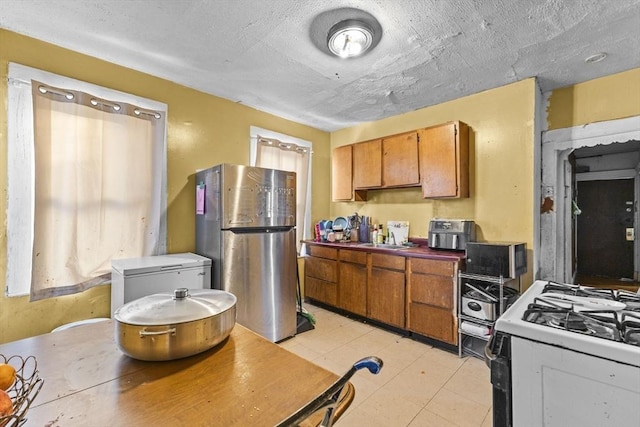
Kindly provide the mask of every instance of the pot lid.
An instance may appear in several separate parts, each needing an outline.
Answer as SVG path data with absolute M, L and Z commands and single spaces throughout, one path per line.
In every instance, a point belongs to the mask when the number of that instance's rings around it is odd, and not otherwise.
M 167 293 L 160 293 L 147 296 L 128 302 L 115 311 L 114 318 L 119 322 L 136 325 L 151 326 L 182 323 L 200 320 L 211 317 L 226 311 L 235 306 L 237 300 L 235 296 L 227 291 L 207 289 L 197 289 L 189 290 L 185 288 L 180 288 L 175 290 L 173 294 Z

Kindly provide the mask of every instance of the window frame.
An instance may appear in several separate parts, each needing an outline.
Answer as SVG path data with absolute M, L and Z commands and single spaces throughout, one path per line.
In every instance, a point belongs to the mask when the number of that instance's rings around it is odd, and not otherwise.
M 35 178 L 34 161 L 33 111 L 31 96 L 31 80 L 37 80 L 48 85 L 86 92 L 101 98 L 135 105 L 145 109 L 159 111 L 162 115 L 164 123 L 164 134 L 161 159 L 162 176 L 160 185 L 161 205 L 159 240 L 159 253 L 165 253 L 167 242 L 166 208 L 167 202 L 167 105 L 163 103 L 63 76 L 15 63 L 10 62 L 7 83 L 8 106 L 7 163 L 7 214 L 6 226 L 7 244 L 7 261 L 5 294 L 8 298 L 30 295 L 33 239 L 34 203 L 34 182 Z
M 307 183 L 308 190 L 306 195 L 304 224 L 296 224 L 296 228 L 303 231 L 300 234 L 303 240 L 310 239 L 311 233 L 311 206 L 312 182 L 313 146 L 311 141 L 305 140 L 288 135 L 255 126 L 250 126 L 250 165 L 255 166 L 257 158 L 257 150 L 258 136 L 275 139 L 285 143 L 288 142 L 310 149 Z M 305 245 L 303 244 L 299 255 L 303 256 L 306 251 Z

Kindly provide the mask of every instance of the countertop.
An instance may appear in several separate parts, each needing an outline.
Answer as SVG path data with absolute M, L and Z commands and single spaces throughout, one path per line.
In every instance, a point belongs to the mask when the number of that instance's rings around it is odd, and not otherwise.
M 328 247 L 339 249 L 347 249 L 359 251 L 384 253 L 390 255 L 418 258 L 432 259 L 448 261 L 459 261 L 465 259 L 465 251 L 443 250 L 436 250 L 428 247 L 425 240 L 411 240 L 419 246 L 396 249 L 390 249 L 360 242 L 318 242 L 311 240 L 305 240 L 303 243 Z
M 120 352 L 115 343 L 113 321 L 109 320 L 12 342 L 0 345 L 0 354 L 6 355 L 35 356 L 44 385 L 27 413 L 27 425 L 52 427 L 61 426 L 207 426 L 222 425 L 226 426 L 275 425 L 316 397 L 336 380 L 338 376 L 284 349 L 237 324 L 227 339 L 214 348 L 194 356 L 167 362 L 145 362 L 132 359 Z

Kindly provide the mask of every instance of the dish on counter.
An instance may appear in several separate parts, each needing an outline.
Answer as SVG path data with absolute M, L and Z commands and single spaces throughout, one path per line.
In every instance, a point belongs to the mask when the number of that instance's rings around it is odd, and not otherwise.
M 347 219 L 344 217 L 343 217 L 339 216 L 341 217 L 336 217 L 334 221 L 333 222 L 333 226 L 341 226 L 343 231 L 344 230 L 347 228 L 348 224 Z

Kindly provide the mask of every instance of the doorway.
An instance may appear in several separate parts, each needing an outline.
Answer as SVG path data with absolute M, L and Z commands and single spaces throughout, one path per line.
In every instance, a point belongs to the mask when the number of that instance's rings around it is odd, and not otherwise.
M 634 200 L 640 199 L 638 192 L 638 157 L 632 165 L 629 161 L 633 156 L 640 156 L 640 115 L 628 118 L 595 123 L 542 132 L 540 197 L 538 206 L 540 210 L 539 223 L 538 269 L 534 277 L 543 280 L 551 280 L 567 283 L 576 283 L 576 273 L 580 269 L 576 266 L 577 238 L 577 213 L 582 207 L 576 204 L 577 181 L 583 181 L 631 179 L 635 181 Z M 640 264 L 640 240 L 632 241 L 634 270 L 632 277 L 637 281 Z M 625 166 L 609 164 L 610 157 L 606 158 L 599 155 L 616 155 L 618 161 L 627 162 Z M 637 206 L 633 206 L 634 224 L 638 224 Z M 580 164 L 582 157 L 591 157 L 589 165 Z M 572 156 L 576 157 L 574 164 Z
M 576 272 L 578 277 L 596 277 L 604 279 L 622 280 L 634 281 L 634 216 L 635 206 L 634 195 L 635 179 L 612 179 L 610 180 L 591 180 L 577 181 L 576 190 L 576 199 L 580 212 L 576 219 Z

